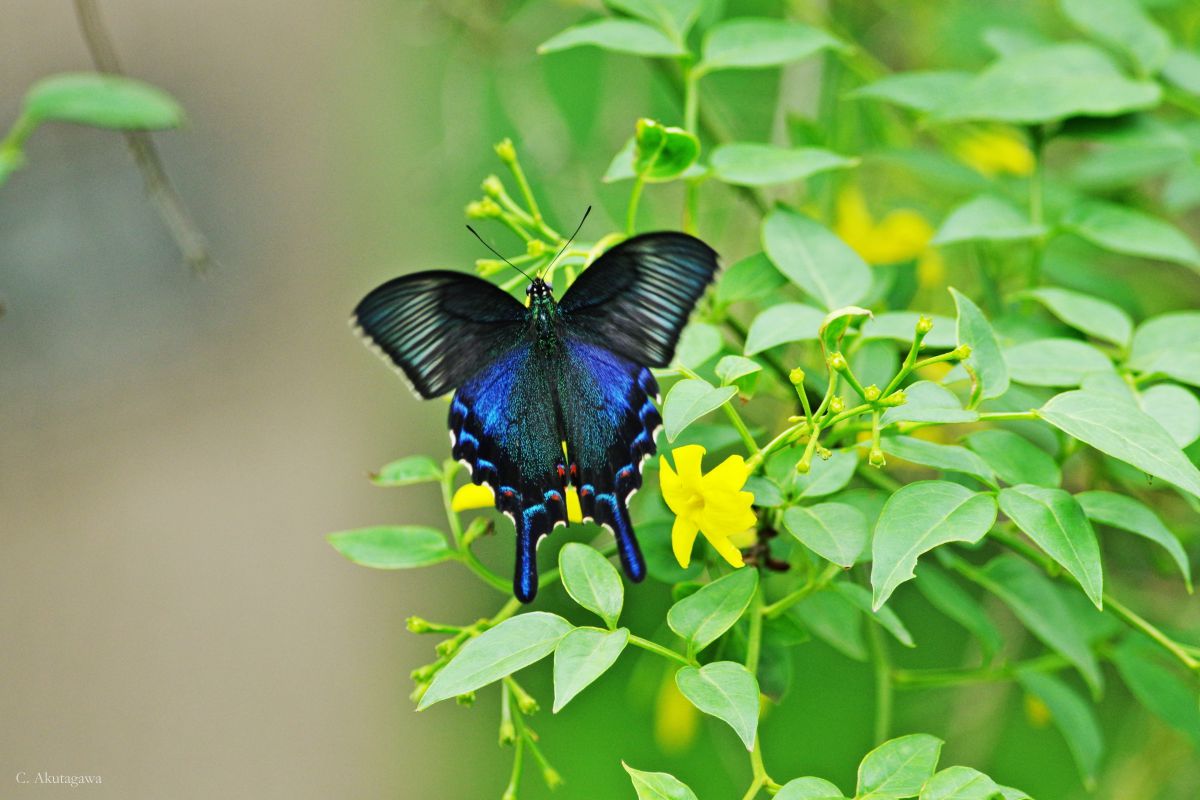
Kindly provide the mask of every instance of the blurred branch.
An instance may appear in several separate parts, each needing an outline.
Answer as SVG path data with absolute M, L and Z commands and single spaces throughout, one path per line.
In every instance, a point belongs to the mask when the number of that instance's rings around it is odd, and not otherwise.
M 133 155 L 136 164 L 143 176 L 148 194 L 186 261 L 195 272 L 202 273 L 214 264 L 206 239 L 195 224 L 189 211 L 176 191 L 167 174 L 160 155 L 149 133 L 142 131 L 126 131 L 124 135 Z M 95 65 L 99 71 L 124 76 L 114 45 L 101 18 L 95 0 L 75 0 L 75 7 L 81 30 Z

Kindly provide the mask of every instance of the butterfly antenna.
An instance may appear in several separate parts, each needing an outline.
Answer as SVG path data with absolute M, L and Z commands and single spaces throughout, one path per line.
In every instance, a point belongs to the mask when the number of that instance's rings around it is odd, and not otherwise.
M 545 274 L 563 254 L 573 241 L 575 237 L 580 231 L 590 212 L 592 207 L 589 205 L 585 211 L 577 227 L 571 236 L 541 274 Z
M 482 236 L 469 224 L 465 226 L 487 249 L 498 257 L 529 280 L 533 281 L 534 279 L 510 261 L 484 240 Z

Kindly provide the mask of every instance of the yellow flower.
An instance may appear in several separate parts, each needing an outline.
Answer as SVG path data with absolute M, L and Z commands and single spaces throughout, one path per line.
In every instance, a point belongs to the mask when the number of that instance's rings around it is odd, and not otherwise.
M 1000 174 L 1027 176 L 1033 172 L 1035 159 L 1023 136 L 1017 130 L 1004 126 L 974 127 L 951 145 L 950 149 L 956 158 L 986 176 L 991 177 Z
M 726 561 L 736 567 L 744 566 L 741 553 L 731 539 L 755 524 L 756 518 L 752 510 L 753 493 L 741 490 L 750 474 L 742 456 L 731 456 L 706 475 L 701 472 L 701 460 L 706 451 L 700 445 L 689 445 L 673 450 L 676 471 L 664 458 L 660 458 L 660 485 L 663 499 L 676 516 L 672 531 L 673 550 L 678 563 L 685 568 L 689 565 L 697 533 L 701 533 Z
M 666 754 L 675 755 L 687 751 L 693 744 L 699 731 L 700 713 L 696 708 L 678 689 L 671 670 L 665 674 L 660 686 L 655 705 L 654 737 L 660 749 Z
M 454 512 L 460 512 L 469 510 L 494 508 L 494 491 L 485 484 L 478 485 L 471 483 L 467 483 L 457 489 L 452 498 L 451 507 Z M 568 521 L 572 523 L 582 523 L 582 513 L 577 491 L 572 487 L 566 491 L 566 501 Z
M 837 195 L 836 208 L 835 232 L 870 264 L 881 265 L 895 264 L 915 259 L 927 250 L 927 246 L 934 233 L 932 226 L 913 209 L 897 209 L 890 212 L 877 222 L 872 216 L 862 192 L 856 186 L 848 186 Z

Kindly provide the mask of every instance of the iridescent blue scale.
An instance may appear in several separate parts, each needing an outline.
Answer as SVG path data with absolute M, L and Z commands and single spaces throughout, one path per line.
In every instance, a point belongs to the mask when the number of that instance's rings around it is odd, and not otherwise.
M 576 486 L 583 515 L 613 531 L 624 572 L 635 582 L 645 577 L 645 567 L 625 502 L 641 484 L 641 462 L 655 453 L 654 434 L 661 421 L 656 405 L 658 386 L 648 368 L 667 366 L 689 314 L 717 271 L 716 254 L 700 240 L 684 234 L 666 232 L 641 235 L 619 244 L 598 258 L 556 303 L 549 285 L 537 278 L 530 284 L 528 308 L 486 281 L 456 272 L 424 272 L 398 278 L 373 290 L 355 309 L 355 323 L 426 399 L 454 390 L 449 417 L 453 456 L 466 463 L 476 484 L 488 484 L 495 492 L 496 508 L 511 517 L 516 527 L 515 595 L 526 603 L 537 591 L 536 544 L 558 524 L 567 524 L 566 491 Z

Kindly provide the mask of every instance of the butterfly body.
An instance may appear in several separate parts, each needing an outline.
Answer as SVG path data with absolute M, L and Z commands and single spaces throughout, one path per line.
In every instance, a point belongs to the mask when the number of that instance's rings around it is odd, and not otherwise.
M 654 433 L 661 421 L 655 404 L 659 390 L 648 366 L 665 366 L 694 303 L 715 274 L 716 254 L 699 240 L 679 233 L 638 236 L 613 248 L 582 274 L 559 302 L 548 284 L 536 278 L 529 286 L 527 307 L 478 277 L 449 272 L 423 272 L 390 281 L 369 294 L 357 307 L 354 317 L 367 336 L 405 373 L 421 396 L 432 397 L 454 388 L 449 417 L 453 457 L 466 463 L 474 482 L 492 487 L 498 509 L 513 519 L 517 536 L 513 594 L 526 603 L 537 593 L 536 545 L 557 525 L 567 523 L 567 492 L 577 490 L 582 514 L 613 531 L 626 575 L 637 582 L 645 576 L 645 567 L 625 502 L 641 484 L 641 462 L 655 452 Z

